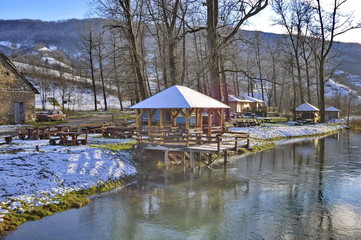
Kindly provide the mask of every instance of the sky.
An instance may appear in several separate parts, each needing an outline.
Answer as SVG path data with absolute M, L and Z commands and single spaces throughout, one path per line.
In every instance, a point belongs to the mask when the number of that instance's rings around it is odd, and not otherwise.
M 37 19 L 45 21 L 63 20 L 65 19 L 76 18 L 80 19 L 85 17 L 87 12 L 89 8 L 86 0 L 0 0 L 0 19 Z
M 82 19 L 88 16 L 89 11 L 88 0 L 0 0 L 0 19 L 39 19 L 45 21 L 53 21 L 74 18 Z M 271 8 L 269 5 L 264 11 L 252 18 L 251 25 L 245 28 L 249 30 L 258 30 L 266 32 L 285 33 L 283 29 L 277 26 L 273 26 L 271 18 L 272 14 Z M 349 42 L 356 42 L 361 43 L 361 29 L 357 29 L 349 32 L 335 39 L 338 41 Z M 346 5 L 345 12 L 354 11 L 355 16 L 357 16 L 361 19 L 361 0 L 348 0 Z M 323 0 L 323 2 L 328 2 L 332 0 Z

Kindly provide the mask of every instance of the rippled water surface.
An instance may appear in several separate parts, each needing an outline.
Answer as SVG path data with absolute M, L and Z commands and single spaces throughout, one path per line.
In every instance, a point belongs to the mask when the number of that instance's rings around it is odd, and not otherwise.
M 215 169 L 198 169 L 193 173 L 182 169 L 165 172 L 159 176 L 150 176 L 136 184 L 95 197 L 90 205 L 79 209 L 59 213 L 41 220 L 24 224 L 15 231 L 2 238 L 5 239 L 54 239 L 168 239 L 361 239 L 361 132 L 344 132 L 340 134 L 321 139 L 279 146 L 273 149 L 244 157 L 236 157 L 227 168 L 220 167 Z

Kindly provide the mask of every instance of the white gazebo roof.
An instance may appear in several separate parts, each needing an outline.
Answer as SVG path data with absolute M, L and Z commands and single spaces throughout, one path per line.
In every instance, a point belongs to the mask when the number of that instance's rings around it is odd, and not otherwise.
M 184 86 L 174 85 L 130 107 L 130 109 L 159 109 L 182 108 L 229 108 L 229 106 L 215 99 Z
M 300 112 L 316 112 L 320 110 L 318 108 L 314 106 L 309 103 L 306 102 L 302 104 L 295 108 L 295 111 Z
M 332 107 L 328 107 L 324 110 L 327 112 L 338 112 L 342 111 L 336 108 L 331 106 Z
M 250 101 L 251 102 L 255 102 L 264 103 L 264 101 L 263 100 L 257 99 L 253 97 L 248 96 L 244 96 L 244 99 Z

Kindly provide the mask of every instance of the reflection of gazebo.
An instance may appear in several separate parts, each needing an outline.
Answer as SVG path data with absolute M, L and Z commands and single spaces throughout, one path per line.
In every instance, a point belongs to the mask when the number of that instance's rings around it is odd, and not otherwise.
M 319 122 L 319 109 L 309 103 L 305 102 L 294 109 L 294 119 L 297 120 L 306 120 L 314 122 Z
M 229 108 L 230 107 L 210 97 L 193 90 L 187 87 L 175 85 L 130 107 L 130 109 L 135 109 L 137 114 L 136 121 L 137 128 L 150 129 L 154 128 L 161 129 L 169 128 L 173 130 L 177 128 L 189 130 L 192 129 L 201 129 L 205 134 L 209 135 L 218 130 L 222 131 L 224 124 L 224 109 Z M 218 124 L 211 119 L 217 116 L 220 120 Z M 145 126 L 141 124 L 145 122 Z

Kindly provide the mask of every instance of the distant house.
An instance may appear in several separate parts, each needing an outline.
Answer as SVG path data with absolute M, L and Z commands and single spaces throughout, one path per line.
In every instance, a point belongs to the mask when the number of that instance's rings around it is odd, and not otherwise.
M 248 96 L 244 96 L 244 99 L 250 101 L 250 106 L 253 110 L 251 111 L 263 111 L 260 109 L 265 107 L 265 102 L 263 100 L 257 99 L 253 97 Z
M 331 106 L 332 107 L 327 107 L 325 110 L 325 120 L 328 121 L 338 119 L 340 118 L 340 111 L 342 111 L 336 108 Z
M 320 110 L 316 107 L 307 102 L 304 103 L 298 106 L 293 110 L 294 114 L 294 120 L 306 120 L 311 121 L 316 123 L 319 122 L 319 112 Z
M 230 110 L 231 112 L 236 114 L 237 113 L 247 112 L 248 110 L 251 106 L 251 101 L 247 100 L 246 100 L 242 97 L 238 97 L 233 95 L 229 95 L 229 105 L 231 109 Z
M 261 100 L 248 96 L 239 96 L 229 95 L 229 104 L 231 108 L 231 112 L 235 114 L 239 113 L 254 112 L 258 113 L 266 111 L 265 106 L 265 102 Z
M 37 89 L 25 78 L 8 58 L 0 51 L 0 123 L 20 123 L 30 121 L 35 118 L 35 94 L 39 93 Z

